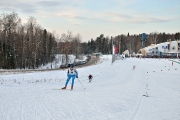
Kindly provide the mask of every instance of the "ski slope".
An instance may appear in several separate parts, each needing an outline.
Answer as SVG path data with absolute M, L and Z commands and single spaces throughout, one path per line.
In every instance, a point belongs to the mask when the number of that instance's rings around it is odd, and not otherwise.
M 30 73 L 14 74 L 6 74 L 0 76 L 0 120 L 180 120 L 180 64 L 174 63 L 172 67 L 172 61 L 161 59 L 146 59 L 128 58 L 124 60 L 117 60 L 111 65 L 111 56 L 106 55 L 101 57 L 101 63 L 87 67 L 76 69 L 79 73 L 79 81 L 75 78 L 74 90 L 70 92 L 70 82 L 67 90 L 54 90 L 64 86 L 67 76 L 66 70 L 62 70 Z M 89 73 L 93 75 L 92 83 L 88 83 L 88 77 Z M 131 70 L 135 64 L 135 70 Z

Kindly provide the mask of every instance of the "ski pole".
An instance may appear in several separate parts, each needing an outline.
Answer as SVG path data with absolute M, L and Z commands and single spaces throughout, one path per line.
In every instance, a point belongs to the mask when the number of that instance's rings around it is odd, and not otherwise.
M 79 78 L 77 78 L 80 83 L 84 89 L 85 91 L 85 88 L 80 81 Z

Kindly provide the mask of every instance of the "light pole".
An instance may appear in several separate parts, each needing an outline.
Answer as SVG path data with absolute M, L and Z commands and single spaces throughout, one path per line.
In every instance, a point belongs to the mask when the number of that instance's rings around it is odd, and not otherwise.
M 120 54 L 120 50 L 121 40 L 119 43 L 119 56 Z

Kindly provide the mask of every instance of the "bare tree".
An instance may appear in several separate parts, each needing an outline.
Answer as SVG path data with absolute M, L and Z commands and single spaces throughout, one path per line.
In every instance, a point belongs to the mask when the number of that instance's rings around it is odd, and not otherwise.
M 6 68 L 15 68 L 14 58 L 15 48 L 14 43 L 15 45 L 16 29 L 18 25 L 19 23 L 20 25 L 21 20 L 16 13 L 12 12 L 14 13 L 6 14 L 2 14 L 1 17 L 1 23 L 0 28 L 2 29 L 3 33 L 2 45 L 3 44 L 4 44 L 4 48 L 2 49 L 3 51 L 2 58 L 3 56 L 3 66 Z
M 148 41 L 149 39 L 150 44 L 157 44 L 159 40 L 158 37 L 158 32 L 151 32 L 149 35 Z
M 81 35 L 79 34 L 77 34 L 74 38 L 75 48 L 75 52 L 76 58 L 79 58 L 79 56 L 81 48 L 80 44 L 82 39 Z
M 16 13 L 12 12 L 14 13 L 6 14 L 5 13 L 0 16 L 0 67 L 3 68 L 34 68 L 38 67 L 39 64 L 43 63 L 45 64 L 55 58 L 50 55 L 54 56 L 56 45 L 57 45 L 55 39 L 54 35 L 51 33 L 46 31 L 46 29 L 41 28 L 41 26 L 36 23 L 36 19 L 33 17 L 29 17 L 26 24 L 22 25 L 21 20 Z
M 62 59 L 66 60 L 64 61 L 66 65 L 67 63 L 69 58 L 68 57 L 69 52 L 70 54 L 71 46 L 71 41 L 73 40 L 72 36 L 72 32 L 68 31 L 67 36 L 65 33 L 61 34 L 60 42 L 61 44 L 61 53 L 66 56 L 64 56 L 65 58 L 66 59 L 62 58 Z

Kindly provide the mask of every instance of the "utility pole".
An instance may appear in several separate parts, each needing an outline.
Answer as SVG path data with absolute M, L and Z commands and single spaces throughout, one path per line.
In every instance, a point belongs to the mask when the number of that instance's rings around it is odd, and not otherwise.
M 119 54 L 122 54 L 120 53 L 120 49 L 121 45 L 120 47 L 121 43 L 121 40 L 119 43 Z
M 119 36 L 118 34 L 119 46 L 119 56 L 120 54 L 120 49 L 121 41 L 119 37 Z

